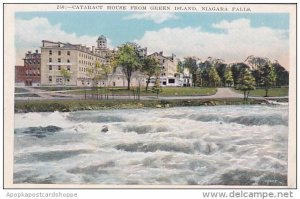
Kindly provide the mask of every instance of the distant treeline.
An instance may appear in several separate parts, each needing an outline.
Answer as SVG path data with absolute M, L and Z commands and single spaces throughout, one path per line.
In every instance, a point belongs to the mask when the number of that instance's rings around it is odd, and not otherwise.
M 243 75 L 245 70 L 249 70 L 251 74 L 255 80 L 255 87 L 265 87 L 265 79 L 270 73 L 274 73 L 273 81 L 271 86 L 274 87 L 288 86 L 289 82 L 289 72 L 281 65 L 276 61 L 273 62 L 266 58 L 250 56 L 244 62 L 227 64 L 223 62 L 225 60 L 208 57 L 206 61 L 201 61 L 195 57 L 187 57 L 182 61 L 178 62 L 178 71 L 182 73 L 186 67 L 192 76 L 193 82 L 193 86 L 206 87 L 210 86 L 214 87 L 221 86 L 234 86 L 236 87 L 239 83 Z

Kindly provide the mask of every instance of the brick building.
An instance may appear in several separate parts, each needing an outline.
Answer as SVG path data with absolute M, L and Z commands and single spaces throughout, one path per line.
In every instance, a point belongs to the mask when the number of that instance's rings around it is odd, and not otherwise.
M 37 49 L 33 54 L 31 51 L 28 51 L 25 55 L 24 62 L 24 66 L 16 66 L 15 69 L 15 82 L 17 86 L 36 86 L 40 85 L 41 81 L 41 77 L 40 73 L 41 67 L 41 54 L 40 54 Z
M 18 86 L 25 86 L 26 78 L 25 67 L 23 66 L 15 66 L 15 85 Z

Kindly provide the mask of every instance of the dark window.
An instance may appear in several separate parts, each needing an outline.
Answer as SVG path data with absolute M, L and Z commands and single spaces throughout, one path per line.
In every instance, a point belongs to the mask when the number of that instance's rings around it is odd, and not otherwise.
M 61 51 L 58 51 L 58 55 L 61 55 Z
M 61 66 L 58 66 L 58 70 L 61 70 Z
M 58 58 L 58 62 L 60 63 L 61 62 L 61 58 Z
M 52 76 L 49 76 L 49 82 L 52 82 Z
M 49 62 L 52 62 L 52 58 L 49 58 Z
M 52 70 L 52 65 L 49 65 L 49 70 Z
M 67 51 L 67 55 L 70 55 L 70 51 Z
M 163 82 L 163 85 L 166 85 L 166 82 Z
M 70 66 L 67 66 L 67 70 L 71 71 L 70 70 Z
M 168 79 L 168 83 L 175 83 L 175 79 Z
M 67 63 L 70 63 L 70 60 L 68 58 Z
M 49 50 L 49 55 L 52 55 L 52 50 Z

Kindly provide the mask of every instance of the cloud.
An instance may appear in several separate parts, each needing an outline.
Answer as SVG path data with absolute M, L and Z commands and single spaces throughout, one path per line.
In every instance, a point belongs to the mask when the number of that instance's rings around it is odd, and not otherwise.
M 154 22 L 155 23 L 159 24 L 164 22 L 168 20 L 178 19 L 178 15 L 177 17 L 174 13 L 162 13 L 152 12 L 148 12 L 146 13 L 138 13 L 132 14 L 128 16 L 123 18 L 123 19 L 128 20 L 136 19 L 139 20 L 150 20 Z
M 266 27 L 252 27 L 249 19 L 239 19 L 232 21 L 222 21 L 216 24 L 212 24 L 213 28 L 221 30 L 221 33 L 204 31 L 201 27 L 168 28 L 163 28 L 156 31 L 148 31 L 139 39 L 135 41 L 141 45 L 148 47 L 148 52 L 153 52 L 163 50 L 165 54 L 175 53 L 178 57 L 182 58 L 186 56 L 196 56 L 204 60 L 209 56 L 217 58 L 224 59 L 227 63 L 244 61 L 248 55 L 252 55 L 270 58 L 272 60 L 278 60 L 281 64 L 287 68 L 289 67 L 289 44 L 287 34 L 288 32 L 283 30 L 273 29 Z
M 84 35 L 80 36 L 74 33 L 68 33 L 62 30 L 61 24 L 51 24 L 47 18 L 40 17 L 36 17 L 28 20 L 22 19 L 16 19 L 15 24 L 15 34 L 16 56 L 16 65 L 22 65 L 23 63 L 22 58 L 24 58 L 26 51 L 32 51 L 36 49 L 40 51 L 40 47 L 42 44 L 42 40 L 58 41 L 63 42 L 68 42 L 74 44 L 82 44 L 88 46 L 95 46 L 98 36 L 94 36 Z M 111 47 L 111 41 L 108 37 L 108 46 Z

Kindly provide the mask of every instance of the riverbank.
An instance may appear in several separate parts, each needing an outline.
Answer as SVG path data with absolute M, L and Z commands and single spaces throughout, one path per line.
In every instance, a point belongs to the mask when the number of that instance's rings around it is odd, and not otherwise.
M 38 112 L 51 112 L 56 111 L 63 112 L 67 112 L 83 110 L 96 110 L 119 109 L 126 109 L 149 108 L 164 108 L 184 106 L 205 106 L 228 105 L 240 105 L 263 104 L 268 104 L 269 102 L 264 99 L 249 99 L 246 101 L 240 98 L 220 98 L 218 99 L 188 99 L 152 100 L 97 100 L 59 100 L 61 101 L 53 100 L 46 100 L 24 101 L 15 101 L 15 113 Z M 288 99 L 274 99 L 272 100 L 283 102 L 288 102 Z

